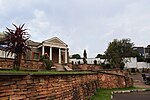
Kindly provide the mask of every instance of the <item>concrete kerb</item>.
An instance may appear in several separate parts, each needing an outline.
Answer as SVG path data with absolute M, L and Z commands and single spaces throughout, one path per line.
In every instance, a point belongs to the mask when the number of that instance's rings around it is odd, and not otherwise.
M 150 91 L 150 89 L 137 89 L 133 90 L 127 90 L 119 91 L 115 91 L 111 92 L 111 100 L 114 100 L 114 94 L 119 93 L 125 93 L 138 92 L 143 92 Z

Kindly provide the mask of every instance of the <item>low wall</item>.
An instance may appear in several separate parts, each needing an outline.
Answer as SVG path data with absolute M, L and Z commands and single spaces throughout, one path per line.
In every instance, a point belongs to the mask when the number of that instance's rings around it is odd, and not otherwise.
M 75 75 L 70 74 L 50 75 L 40 75 L 36 74 L 36 75 L 16 74 L 1 74 L 0 72 L 0 99 L 5 100 L 17 100 L 21 99 L 26 100 L 32 99 L 33 100 L 37 100 L 42 99 L 47 100 L 83 100 L 90 99 L 91 96 L 95 94 L 96 89 L 101 88 L 119 88 L 128 87 L 133 85 L 131 79 L 120 75 L 101 72 L 99 73 L 77 74 Z
M 46 100 L 82 100 L 89 99 L 94 93 L 98 87 L 99 87 L 97 78 L 97 74 L 87 74 L 89 75 L 83 74 L 85 75 L 8 75 L 0 76 L 0 99 L 3 100 L 20 100 L 18 99 L 28 100 L 32 99 L 33 100 L 37 100 L 41 99 Z
M 41 62 L 34 60 L 25 60 L 27 61 L 22 60 L 21 62 L 21 66 L 20 69 L 25 70 L 42 70 L 46 69 L 45 65 Z M 8 59 L 3 58 L 0 58 L 0 68 L 3 69 L 13 69 L 14 66 L 13 65 L 14 59 L 9 58 L 11 59 L 7 58 Z
M 73 66 L 76 66 L 77 68 L 75 70 L 78 69 L 76 70 L 88 71 L 86 70 L 91 71 L 98 71 L 103 69 L 103 67 L 98 65 L 88 64 L 81 64 L 79 65 L 72 65 L 71 69 L 72 67 L 74 69 Z M 71 66 L 70 64 L 69 67 Z
M 122 88 L 129 87 L 133 86 L 133 82 L 132 78 L 129 77 L 124 75 L 109 73 L 111 72 L 108 73 L 104 72 L 100 72 L 98 75 L 99 84 L 100 88 L 110 88 L 108 89 L 115 88 Z

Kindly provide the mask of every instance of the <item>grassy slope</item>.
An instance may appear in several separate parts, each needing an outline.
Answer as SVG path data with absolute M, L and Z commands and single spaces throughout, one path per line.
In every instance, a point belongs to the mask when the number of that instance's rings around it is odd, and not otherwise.
M 113 89 L 98 89 L 94 96 L 93 95 L 91 100 L 111 100 L 111 97 L 112 93 L 110 92 L 116 91 L 129 90 L 139 89 L 141 88 L 132 87 L 130 87 L 128 88 Z

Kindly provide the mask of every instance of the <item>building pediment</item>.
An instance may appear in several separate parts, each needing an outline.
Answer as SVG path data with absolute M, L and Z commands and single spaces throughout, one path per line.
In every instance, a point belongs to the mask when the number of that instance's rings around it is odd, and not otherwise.
M 49 39 L 42 42 L 42 43 L 46 45 L 59 46 L 64 47 L 68 47 L 68 45 L 66 44 L 61 40 L 57 37 L 56 37 Z

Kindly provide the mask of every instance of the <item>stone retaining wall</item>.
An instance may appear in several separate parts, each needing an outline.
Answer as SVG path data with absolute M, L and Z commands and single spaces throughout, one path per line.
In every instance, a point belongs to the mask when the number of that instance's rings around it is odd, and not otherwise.
M 98 87 L 99 87 L 97 78 L 97 74 L 90 74 L 86 75 L 86 74 L 84 75 L 10 75 L 0 76 L 0 99 L 3 100 L 26 100 L 85 100 L 90 98 L 94 93 Z
M 90 99 L 91 96 L 95 93 L 96 89 L 101 88 L 121 88 L 128 87 L 133 85 L 132 81 L 133 80 L 128 77 L 127 77 L 120 75 L 107 73 L 101 72 L 99 73 L 80 74 L 72 75 L 73 74 L 67 75 L 63 74 L 57 75 L 41 75 L 35 74 L 37 75 L 15 74 L 0 74 L 0 99 L 3 100 L 21 100 L 19 99 L 26 100 L 52 100 L 83 100 Z
M 133 82 L 132 78 L 129 77 L 124 75 L 120 75 L 120 73 L 118 74 L 114 74 L 109 72 L 109 73 L 104 72 L 100 72 L 98 75 L 98 77 L 100 88 L 110 88 L 108 89 L 115 88 L 122 88 L 129 87 L 133 86 Z
M 21 66 L 20 69 L 23 70 L 45 70 L 46 68 L 43 62 L 41 62 L 34 60 L 25 60 L 27 61 L 22 60 L 21 62 Z M 6 59 L 4 58 L 0 58 L 0 69 L 13 69 L 14 66 L 13 65 L 14 59 L 9 58 L 11 59 L 8 58 Z

